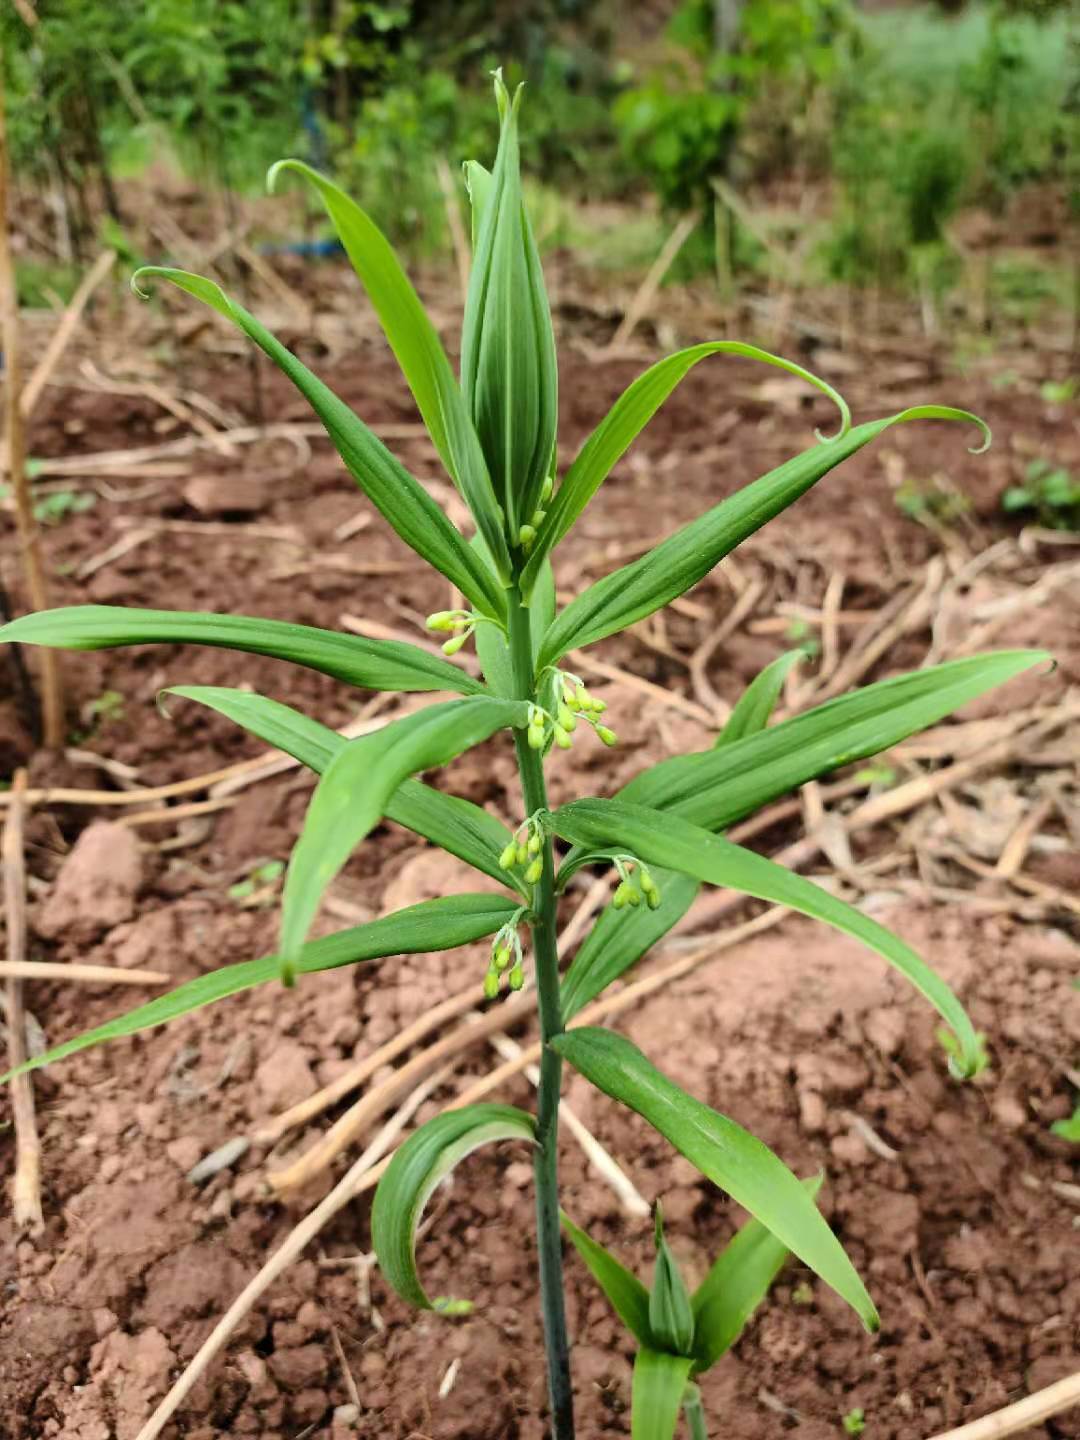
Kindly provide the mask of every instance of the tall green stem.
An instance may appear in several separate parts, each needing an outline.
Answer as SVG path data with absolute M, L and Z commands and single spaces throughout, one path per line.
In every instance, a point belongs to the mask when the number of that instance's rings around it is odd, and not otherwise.
M 683 1400 L 683 1407 L 690 1434 L 692 1440 L 708 1440 L 704 1409 L 702 1403 L 700 1390 L 696 1384 L 689 1382 Z
M 537 1115 L 537 1148 L 534 1167 L 541 1299 L 554 1440 L 574 1440 L 573 1406 L 563 1285 L 557 1173 L 558 1118 L 561 1078 L 561 1059 L 547 1043 L 563 1031 L 558 968 L 553 853 L 551 837 L 545 837 L 542 854 L 543 873 L 534 891 L 531 923 L 542 1043 Z M 529 613 L 515 587 L 508 593 L 510 646 L 516 698 L 536 701 L 535 671 Z M 524 730 L 516 730 L 515 740 L 526 815 L 546 807 L 547 799 L 541 754 L 529 747 Z

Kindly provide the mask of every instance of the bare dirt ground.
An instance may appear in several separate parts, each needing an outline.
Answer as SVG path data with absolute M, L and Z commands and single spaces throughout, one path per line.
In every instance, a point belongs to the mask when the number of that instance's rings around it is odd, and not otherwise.
M 930 1011 L 854 944 L 790 919 L 714 956 L 616 1021 L 671 1076 L 763 1137 L 799 1172 L 827 1171 L 823 1206 L 878 1301 L 884 1329 L 874 1338 L 808 1273 L 790 1266 L 740 1343 L 703 1382 L 714 1427 L 734 1440 L 840 1436 L 842 1416 L 860 1406 L 875 1440 L 920 1440 L 1080 1369 L 1079 1193 L 1073 1149 L 1049 1129 L 1072 1110 L 1080 1051 L 1078 726 L 1080 559 L 1075 542 L 1003 521 L 998 500 L 1034 455 L 1080 468 L 1078 407 L 1043 397 L 1064 359 L 1024 343 L 958 374 L 947 354 L 899 334 L 858 355 L 812 344 L 809 362 L 845 390 L 858 419 L 937 399 L 986 413 L 999 437 L 989 456 L 969 456 L 962 430 L 930 424 L 897 428 L 835 473 L 664 616 L 590 652 L 581 669 L 608 704 L 622 743 L 613 753 L 583 741 L 552 767 L 555 799 L 584 788 L 604 794 L 660 756 L 706 745 L 743 684 L 784 647 L 810 638 L 820 647 L 784 700 L 794 710 L 854 683 L 983 648 L 1045 644 L 1058 659 L 885 758 L 889 773 L 851 766 L 779 812 L 753 842 L 770 854 L 808 835 L 807 873 L 839 873 L 840 889 L 892 923 L 953 981 L 987 1038 L 992 1068 L 967 1088 L 950 1082 Z M 234 1296 L 358 1151 L 354 1148 L 299 1193 L 274 1199 L 264 1177 L 305 1153 L 356 1093 L 271 1145 L 251 1138 L 448 995 L 482 979 L 479 947 L 314 976 L 295 991 L 259 990 L 34 1077 L 43 1144 L 45 1232 L 21 1237 L 1 1221 L 0 1435 L 16 1440 L 131 1440 Z M 45 485 L 95 497 L 46 535 L 56 600 L 239 611 L 340 628 L 354 618 L 416 639 L 423 615 L 446 604 L 446 584 L 411 557 L 358 494 L 298 398 L 267 365 L 251 370 L 233 336 L 169 299 L 134 322 L 120 297 L 39 404 L 30 439 Z M 526 1157 L 509 1146 L 474 1157 L 436 1197 L 418 1256 L 430 1292 L 470 1296 L 475 1313 L 453 1321 L 406 1310 L 369 1265 L 368 1196 L 347 1207 L 247 1317 L 166 1434 L 541 1440 L 544 1402 Z M 34 957 L 164 969 L 177 981 L 274 948 L 276 882 L 230 896 L 264 861 L 286 859 L 312 786 L 295 768 L 214 796 L 209 780 L 163 804 L 35 806 L 27 828 Z M 559 589 L 568 596 L 828 429 L 828 404 L 772 371 L 718 359 L 694 372 L 609 481 L 556 561 Z M 154 708 L 165 684 L 248 684 L 340 727 L 366 701 L 322 676 L 226 651 L 153 648 L 66 657 L 74 739 L 65 757 L 34 757 L 30 784 L 115 791 L 202 776 L 263 752 L 222 719 L 185 702 Z M 262 293 L 257 306 L 443 499 L 450 493 L 360 296 L 328 269 L 312 344 L 299 305 Z M 699 1276 L 741 1217 L 640 1121 L 571 1077 L 567 1099 L 649 1202 L 662 1197 L 674 1249 Z M 387 824 L 364 845 L 334 889 L 325 932 L 453 888 L 477 888 L 476 879 Z M 566 1262 L 581 1436 L 628 1435 L 630 1348 L 603 1300 L 572 1256 Z M 649 355 L 604 359 L 594 350 L 612 326 L 564 295 L 561 387 L 567 456 Z M 637 1268 L 650 1264 L 649 1221 L 627 1213 L 568 1134 L 563 1145 L 564 1206 Z M 144 990 L 32 983 L 27 1004 L 50 1044 L 116 1013 Z M 438 785 L 520 820 L 511 753 L 495 743 L 435 776 Z M 499 1060 L 488 1044 L 473 1044 L 418 1110 L 421 1120 Z M 717 939 L 737 915 L 704 910 L 644 973 Z M 932 776 L 937 786 L 868 826 L 843 828 L 860 803 Z M 5 771 L 31 751 L 13 682 L 0 719 Z M 240 1156 L 198 1185 L 186 1177 L 196 1162 L 237 1138 Z M 708 332 L 689 305 L 666 323 L 688 342 Z M 1075 1411 L 1029 1435 L 1080 1436 Z M 528 1105 L 529 1084 L 518 1076 L 499 1095 Z M 5 582 L 15 588 L 9 515 L 5 515 Z M 929 495 L 917 520 L 894 500 Z M 260 419 L 282 428 L 251 439 L 242 428 Z M 0 1134 L 0 1168 L 12 1164 L 11 1129 Z M 122 352 L 109 327 L 138 327 Z M 146 458 L 85 458 L 140 447 Z

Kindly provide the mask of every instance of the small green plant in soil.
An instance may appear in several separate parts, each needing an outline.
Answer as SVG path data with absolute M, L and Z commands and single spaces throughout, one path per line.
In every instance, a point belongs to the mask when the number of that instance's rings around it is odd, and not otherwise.
M 846 1435 L 856 1437 L 862 1435 L 866 1428 L 865 1411 L 860 1407 L 856 1407 L 845 1414 L 842 1419 L 842 1428 Z
M 1007 513 L 1032 512 L 1037 520 L 1046 527 L 1063 530 L 1080 530 L 1080 482 L 1064 467 L 1039 459 L 1031 462 L 1026 469 L 1024 481 L 1021 485 L 1009 487 L 1001 498 L 1002 509 Z
M 284 862 L 273 859 L 257 864 L 246 877 L 230 885 L 227 893 L 232 900 L 252 904 L 271 904 L 275 898 L 276 884 L 283 874 L 285 869 Z
M 950 1069 L 969 1077 L 982 1065 L 979 1038 L 956 995 L 912 949 L 873 919 L 809 880 L 725 838 L 726 829 L 795 786 L 880 752 L 1045 658 L 1041 651 L 1009 651 L 957 660 L 884 680 L 771 724 L 792 655 L 778 656 L 746 689 L 713 745 L 642 769 L 612 797 L 584 795 L 550 806 L 547 775 L 571 745 L 616 745 L 603 704 L 567 666 L 566 656 L 619 633 L 693 588 L 727 554 L 836 467 L 894 426 L 927 419 L 983 424 L 969 413 L 931 402 L 854 426 L 841 395 L 797 364 L 735 340 L 700 343 L 660 359 L 628 386 L 561 476 L 557 471 L 555 345 L 542 273 L 522 198 L 518 153 L 519 101 L 496 79 L 501 136 L 492 171 L 468 164 L 474 250 L 458 375 L 383 233 L 335 184 L 296 160 L 279 163 L 270 179 L 295 172 L 316 189 L 365 287 L 438 451 L 476 526 L 469 539 L 364 423 L 254 317 L 211 280 L 175 269 L 144 268 L 136 281 L 167 280 L 232 322 L 274 361 L 314 408 L 356 483 L 399 536 L 462 594 L 461 607 L 428 618 L 445 651 L 239 615 L 82 606 L 21 617 L 2 629 L 0 639 L 81 650 L 145 643 L 200 643 L 290 660 L 366 690 L 455 694 L 351 740 L 278 700 L 240 688 L 176 685 L 167 694 L 213 709 L 306 765 L 319 777 L 285 876 L 277 953 L 218 968 L 29 1061 L 28 1069 L 169 1020 L 230 994 L 344 965 L 489 941 L 476 993 L 495 1005 L 507 990 L 534 989 L 543 1045 L 536 1113 L 501 1103 L 449 1109 L 422 1125 L 400 1147 L 381 1180 L 372 1210 L 373 1243 L 387 1284 L 416 1307 L 454 1311 L 458 1298 L 428 1299 L 413 1250 L 425 1203 L 451 1168 L 479 1146 L 508 1139 L 527 1146 L 535 1162 L 535 1236 L 554 1440 L 574 1435 L 569 1338 L 564 1305 L 557 1155 L 561 1074 L 565 1063 L 644 1119 L 754 1218 L 690 1297 L 657 1229 L 660 1270 L 645 1307 L 637 1280 L 624 1286 L 636 1296 L 633 1436 L 664 1440 L 685 1408 L 695 1437 L 706 1432 L 693 1378 L 736 1336 L 788 1250 L 850 1305 L 869 1331 L 879 1324 L 873 1300 L 805 1184 L 759 1139 L 675 1085 L 653 1059 L 611 1029 L 580 1024 L 581 1012 L 682 919 L 702 885 L 725 886 L 808 915 L 862 942 L 915 986 L 951 1030 Z M 559 606 L 550 558 L 641 430 L 692 367 L 720 355 L 773 365 L 813 385 L 838 408 L 838 428 Z M 326 891 L 360 841 L 388 820 L 460 858 L 501 889 L 443 896 L 311 942 L 307 937 Z M 417 777 L 494 738 L 514 745 L 521 786 L 520 808 L 512 824 Z M 556 949 L 558 899 L 583 867 L 608 867 L 618 878 L 611 900 L 562 975 Z M 611 1291 L 617 1261 L 569 1229 Z M 452 661 L 472 636 L 482 676 Z
M 1080 1144 L 1080 1104 L 1078 1104 L 1070 1117 L 1053 1122 L 1050 1128 L 1053 1134 L 1070 1142 Z

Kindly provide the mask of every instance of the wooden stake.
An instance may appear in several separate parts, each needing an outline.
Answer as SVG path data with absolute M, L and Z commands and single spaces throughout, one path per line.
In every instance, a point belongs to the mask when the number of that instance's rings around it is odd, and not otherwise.
M 11 804 L 4 829 L 2 852 L 4 901 L 7 932 L 8 962 L 16 971 L 7 975 L 6 988 L 9 1068 L 14 1069 L 26 1061 L 26 1022 L 23 1001 L 23 982 L 16 969 L 25 962 L 26 941 L 25 886 L 23 847 L 23 795 L 26 784 L 26 771 L 21 769 L 14 776 Z M 37 1234 L 44 1226 L 40 1190 L 40 1142 L 37 1129 L 32 1084 L 29 1074 L 22 1074 L 11 1081 L 16 1151 L 15 1171 L 12 1186 L 13 1216 L 17 1229 L 29 1228 Z
M 22 381 L 19 346 L 19 324 L 16 280 L 8 226 L 9 204 L 9 172 L 3 73 L 3 52 L 0 46 L 0 326 L 5 366 L 4 409 L 8 473 L 14 498 L 18 540 L 29 601 L 35 611 L 49 608 L 43 554 L 26 468 L 25 432 L 21 404 Z M 42 693 L 42 740 L 49 749 L 60 749 L 64 742 L 64 711 L 57 651 L 44 648 L 39 657 Z

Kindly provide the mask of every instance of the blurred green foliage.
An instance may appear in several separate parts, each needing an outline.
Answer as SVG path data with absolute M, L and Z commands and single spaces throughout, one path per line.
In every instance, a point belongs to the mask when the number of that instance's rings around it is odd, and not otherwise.
M 290 152 L 332 171 L 414 256 L 447 252 L 446 182 L 463 158 L 491 153 L 494 137 L 487 73 L 501 62 L 509 84 L 528 83 L 527 159 L 548 243 L 573 243 L 590 261 L 636 268 L 651 261 L 674 214 L 696 207 L 703 218 L 671 274 L 678 279 L 714 265 L 755 279 L 798 250 L 798 280 L 913 292 L 932 316 L 963 276 L 969 256 L 955 239 L 959 214 L 972 206 L 999 217 L 1028 182 L 1062 184 L 1080 216 L 1080 10 L 1062 0 L 962 0 L 867 11 L 855 0 L 676 0 L 631 10 L 611 0 L 148 0 L 38 0 L 39 25 L 29 31 L 12 6 L 0 7 L 14 165 L 64 216 L 76 242 L 59 256 L 66 265 L 105 233 L 131 251 L 114 182 L 164 154 L 205 183 L 257 191 L 270 161 Z M 1059 266 L 1007 251 L 989 257 L 983 281 L 985 311 L 1023 323 L 1043 305 L 1073 302 Z M 770 235 L 729 212 L 725 186 L 744 196 L 771 190 L 786 197 L 813 187 L 829 201 L 825 216 L 793 206 Z M 596 219 L 581 202 L 636 199 L 651 191 L 658 205 Z M 28 265 L 19 284 L 32 302 L 67 287 Z

